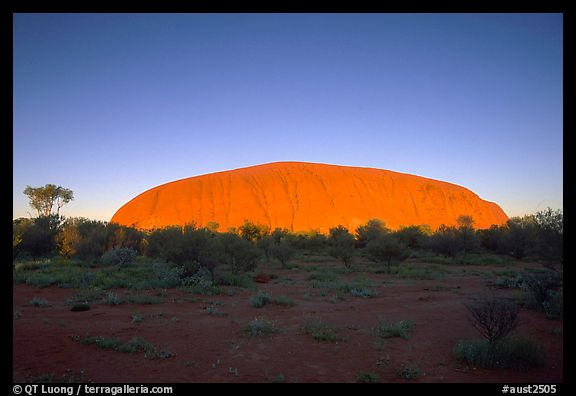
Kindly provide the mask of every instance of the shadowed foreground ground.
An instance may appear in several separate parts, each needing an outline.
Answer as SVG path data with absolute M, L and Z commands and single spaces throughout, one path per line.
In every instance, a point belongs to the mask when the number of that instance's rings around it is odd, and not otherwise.
M 539 265 L 520 263 L 504 266 L 433 266 L 423 263 L 403 264 L 409 267 L 429 269 L 403 276 L 369 272 L 370 265 L 360 260 L 353 272 L 345 272 L 341 264 L 326 257 L 316 257 L 306 261 L 298 261 L 292 270 L 271 264 L 259 270 L 273 278 L 267 283 L 254 283 L 251 288 L 223 287 L 221 295 L 193 295 L 185 288 L 140 292 L 158 298 L 148 300 L 152 304 L 126 303 L 111 306 L 102 301 L 93 302 L 89 311 L 72 313 L 66 301 L 79 290 L 52 287 L 39 288 L 15 283 L 13 291 L 13 380 L 17 382 L 44 379 L 107 382 L 355 382 L 362 371 L 372 373 L 382 382 L 463 382 L 542 383 L 563 381 L 563 322 L 546 319 L 542 313 L 521 308 L 518 335 L 528 335 L 546 347 L 544 366 L 524 372 L 470 368 L 456 361 L 451 350 L 459 340 L 479 337 L 468 319 L 463 302 L 488 292 L 518 297 L 518 289 L 490 289 L 489 284 L 501 274 L 508 274 Z M 91 336 L 114 337 L 125 343 L 136 337 L 158 347 L 154 357 L 141 351 L 125 353 L 80 342 Z M 414 327 L 408 338 L 377 338 L 372 331 L 380 318 L 388 322 L 412 320 Z M 277 331 L 267 336 L 252 337 L 243 330 L 256 316 L 273 322 Z M 273 298 L 283 297 L 260 308 L 253 307 L 250 302 L 258 290 L 269 292 Z M 342 284 L 355 285 L 370 297 L 365 298 L 343 290 Z M 320 320 L 325 331 L 315 338 L 308 328 Z M 34 298 L 47 300 L 50 306 L 36 307 L 29 305 Z M 126 300 L 131 291 L 120 289 L 114 290 L 120 299 Z

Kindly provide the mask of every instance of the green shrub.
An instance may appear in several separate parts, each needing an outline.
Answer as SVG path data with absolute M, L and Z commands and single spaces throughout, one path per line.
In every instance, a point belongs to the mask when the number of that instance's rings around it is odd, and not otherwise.
M 355 296 L 353 297 L 369 298 L 374 297 L 378 295 L 378 293 L 373 290 L 369 288 L 361 287 L 351 287 L 349 291 L 350 295 Z
M 561 320 L 563 317 L 563 289 L 561 288 L 557 291 L 549 291 L 549 297 L 548 301 L 543 302 L 542 307 L 545 314 L 547 318 L 552 319 Z
M 390 233 L 390 229 L 386 227 L 384 222 L 379 219 L 375 218 L 368 221 L 367 223 L 356 228 L 355 237 L 355 243 L 357 247 L 362 248 L 366 246 L 370 242 L 386 234 Z
M 284 383 L 286 379 L 285 380 L 285 375 L 283 373 L 279 373 L 273 378 L 272 378 L 270 382 L 275 383 Z
M 143 352 L 146 354 L 156 354 L 156 347 L 149 342 L 143 339 L 136 337 L 132 337 L 128 342 L 121 345 L 117 348 L 118 351 L 124 353 L 135 353 L 139 351 Z
M 242 238 L 248 241 L 255 242 L 263 238 L 267 235 L 269 231 L 269 227 L 261 224 L 257 224 L 245 219 L 243 224 L 237 229 L 239 233 Z
M 543 365 L 543 352 L 541 346 L 533 340 L 528 338 L 517 338 L 507 337 L 492 344 L 485 340 L 464 340 L 457 343 L 454 349 L 454 354 L 457 360 L 471 366 L 492 369 L 500 368 L 505 369 L 512 369 L 520 371 L 524 371 Z
M 328 282 L 332 282 L 336 280 L 337 280 L 337 274 L 331 271 L 315 271 L 317 272 L 313 272 L 308 276 L 308 280 L 313 281 Z
M 220 312 L 220 311 L 216 305 L 212 305 L 205 308 L 207 314 L 217 316 L 224 316 L 227 314 Z
M 302 329 L 304 333 L 312 336 L 315 341 L 322 342 L 335 342 L 339 341 L 339 337 L 337 335 L 335 330 L 327 326 L 322 320 L 318 319 L 312 319 L 314 320 L 309 320 L 303 325 Z
M 151 272 L 144 281 L 140 282 L 140 288 L 172 288 L 178 286 L 183 283 L 184 272 L 183 268 L 179 266 L 171 265 L 164 261 L 157 260 L 152 263 Z
M 435 265 L 425 266 L 417 265 L 419 266 L 412 266 L 400 267 L 393 269 L 390 272 L 404 278 L 420 280 L 437 280 L 444 279 L 445 275 L 448 271 L 444 268 Z
M 374 331 L 375 335 L 380 338 L 386 338 L 399 337 L 403 339 L 408 339 L 409 335 L 412 331 L 414 327 L 413 321 L 409 320 L 403 320 L 393 323 L 387 323 L 382 321 L 380 318 L 378 324 L 375 326 Z
M 81 343 L 85 345 L 90 345 L 94 344 L 98 348 L 103 349 L 107 349 L 118 350 L 122 344 L 120 340 L 117 337 L 107 338 L 99 336 L 88 336 L 80 340 Z
M 419 367 L 414 363 L 404 363 L 402 367 L 401 368 L 397 370 L 397 374 L 402 378 L 408 380 L 412 380 L 416 379 L 421 376 L 421 371 Z
M 520 289 L 523 285 L 523 276 L 520 274 L 516 274 L 512 277 L 505 277 L 499 276 L 494 279 L 491 283 L 491 285 L 497 288 Z
M 329 235 L 327 240 L 329 248 L 328 249 L 328 253 L 336 259 L 341 259 L 344 264 L 347 268 L 351 267 L 354 250 L 354 236 L 348 232 L 348 229 L 340 225 L 339 227 L 330 228 Z
M 264 307 L 266 304 L 271 302 L 272 300 L 271 294 L 267 292 L 258 291 L 256 295 L 255 295 L 250 298 L 250 304 L 252 307 L 259 308 Z
M 253 281 L 249 277 L 244 274 L 224 273 L 220 273 L 216 278 L 216 283 L 219 285 L 231 286 L 245 289 L 249 289 L 254 287 Z
M 81 303 L 76 303 L 72 305 L 71 310 L 72 311 L 85 311 L 90 310 L 90 305 L 87 303 L 83 302 Z
M 129 248 L 115 248 L 110 250 L 103 254 L 100 260 L 103 265 L 110 266 L 115 266 L 119 268 L 123 268 L 128 267 L 134 265 L 137 254 L 136 250 Z
M 357 376 L 357 382 L 360 383 L 378 383 L 380 382 L 378 377 L 379 376 L 373 373 L 364 372 L 360 372 Z
M 57 278 L 51 275 L 40 273 L 33 273 L 25 278 L 25 284 L 33 286 L 40 288 L 44 288 L 57 283 Z
M 279 296 L 272 299 L 272 303 L 276 305 L 284 306 L 288 307 L 289 306 L 294 306 L 295 304 L 295 302 L 293 300 L 286 296 Z
M 173 354 L 158 348 L 146 340 L 136 337 L 132 337 L 129 342 L 123 343 L 117 338 L 115 337 L 108 338 L 100 336 L 87 336 L 83 338 L 78 336 L 73 336 L 73 339 L 85 345 L 95 345 L 101 349 L 108 349 L 123 353 L 130 353 L 143 352 L 146 358 L 167 358 L 173 356 Z
M 122 303 L 121 299 L 117 293 L 111 291 L 106 294 L 104 301 L 107 305 L 111 305 L 116 306 L 114 305 L 119 305 Z
M 102 290 L 91 285 L 87 285 L 86 287 L 80 288 L 75 292 L 71 298 L 67 299 L 67 303 L 74 302 L 90 301 L 94 301 L 99 300 L 103 298 L 103 292 Z M 94 275 L 94 280 L 96 274 L 89 272 Z
M 160 297 L 147 294 L 130 294 L 126 299 L 128 303 L 133 304 L 141 304 L 146 305 L 155 304 L 159 304 L 163 303 L 163 299 Z
M 563 304 L 562 281 L 561 275 L 548 271 L 524 275 L 522 289 L 524 293 L 523 297 L 525 304 L 528 308 L 535 309 L 551 317 L 561 319 L 563 314 Z
M 430 249 L 435 253 L 439 255 L 443 255 L 445 257 L 454 257 L 461 249 L 458 238 L 458 229 L 453 226 L 448 226 L 442 225 L 429 237 L 427 244 Z
M 405 260 L 409 257 L 410 252 L 404 243 L 392 234 L 382 234 L 367 242 L 366 251 L 371 260 L 377 263 L 385 263 L 388 269 L 390 270 L 392 262 L 399 263 Z
M 230 233 L 219 234 L 219 236 L 221 243 L 222 255 L 223 259 L 229 266 L 233 273 L 244 273 L 255 269 L 260 261 L 262 253 L 253 243 L 234 234 Z
M 90 287 L 94 282 L 96 278 L 96 274 L 88 269 L 83 269 L 77 268 L 75 269 L 70 269 L 66 272 L 59 275 L 57 279 L 57 287 L 62 288 L 76 288 L 81 289 Z
M 288 243 L 284 238 L 277 243 L 271 244 L 273 245 L 269 247 L 268 251 L 269 256 L 276 259 L 280 261 L 283 267 L 287 267 L 288 263 L 294 256 L 296 252 L 294 247 Z
M 40 298 L 36 298 L 36 297 L 32 299 L 31 299 L 29 303 L 29 305 L 36 307 L 49 307 L 51 306 L 48 301 L 48 300 Z
M 250 321 L 244 329 L 244 332 L 248 335 L 252 337 L 257 337 L 268 336 L 277 332 L 276 325 L 274 321 L 267 320 L 261 317 L 257 317 Z

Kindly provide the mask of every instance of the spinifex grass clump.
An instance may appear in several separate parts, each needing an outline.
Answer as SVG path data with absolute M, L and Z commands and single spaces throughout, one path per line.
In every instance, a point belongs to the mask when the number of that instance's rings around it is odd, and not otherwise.
M 421 371 L 419 367 L 414 363 L 404 363 L 401 368 L 400 367 L 397 371 L 398 376 L 404 379 L 408 380 L 412 380 L 416 379 L 421 376 Z
M 414 326 L 413 321 L 409 320 L 403 320 L 393 323 L 386 323 L 380 318 L 374 330 L 375 335 L 380 338 L 386 338 L 399 337 L 403 339 L 407 339 L 412 331 Z
M 34 298 L 30 300 L 29 304 L 32 306 L 37 307 L 49 307 L 52 305 L 46 299 L 34 297 Z
M 323 342 L 335 342 L 339 341 L 339 337 L 337 335 L 335 330 L 327 325 L 320 319 L 313 319 L 306 321 L 302 328 L 304 333 L 312 336 L 316 341 Z
M 94 344 L 98 349 L 108 349 L 123 353 L 132 353 L 143 352 L 147 358 L 167 358 L 173 356 L 173 354 L 164 350 L 160 349 L 149 342 L 143 339 L 136 337 L 132 337 L 127 343 L 122 343 L 118 338 L 114 337 L 109 338 L 100 336 L 87 336 L 83 338 L 78 336 L 74 336 L 73 339 L 85 345 L 90 345 Z
M 458 342 L 454 349 L 454 354 L 456 359 L 471 366 L 492 369 L 512 369 L 520 371 L 524 371 L 543 365 L 543 352 L 541 347 L 535 340 L 528 338 L 506 337 L 491 345 L 487 340 L 478 339 L 474 340 L 463 340 Z
M 378 376 L 376 374 L 368 372 L 359 372 L 357 376 L 357 382 L 360 383 L 378 383 L 380 382 Z
M 273 321 L 267 320 L 261 317 L 257 317 L 250 321 L 244 329 L 244 332 L 248 335 L 252 337 L 257 337 L 268 336 L 277 332 L 276 323 Z
M 295 305 L 295 302 L 288 297 L 284 296 L 272 297 L 271 293 L 262 291 L 258 291 L 256 295 L 252 296 L 249 301 L 251 306 L 257 308 L 261 308 L 268 304 L 273 304 L 287 307 Z
M 105 295 L 104 302 L 109 305 L 116 306 L 114 305 L 119 305 L 123 302 L 122 301 L 120 297 L 117 293 L 110 291 Z
M 264 306 L 272 301 L 272 297 L 270 293 L 268 292 L 258 291 L 256 295 L 252 296 L 250 299 L 250 304 L 252 307 L 259 308 L 264 307 Z
M 109 250 L 103 254 L 100 260 L 102 264 L 110 266 L 114 266 L 119 268 L 123 268 L 133 266 L 135 262 L 137 255 L 137 251 L 133 249 L 129 248 L 114 248 Z
M 548 271 L 549 272 L 531 274 L 523 276 L 521 287 L 523 290 L 523 297 L 526 307 L 540 311 L 545 313 L 548 318 L 555 319 L 563 319 L 563 286 L 562 276 L 559 274 Z

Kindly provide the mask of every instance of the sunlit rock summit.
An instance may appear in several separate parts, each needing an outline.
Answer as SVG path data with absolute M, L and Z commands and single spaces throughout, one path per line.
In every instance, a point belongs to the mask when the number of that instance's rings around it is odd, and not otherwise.
M 442 224 L 454 226 L 459 215 L 473 216 L 475 228 L 487 228 L 494 224 L 502 224 L 509 218 L 498 205 L 484 200 L 470 190 L 454 184 L 413 175 L 378 169 L 297 162 L 276 162 L 203 175 L 170 182 L 150 189 L 135 197 L 119 209 L 112 218 L 111 222 L 146 230 L 191 223 L 204 227 L 210 222 L 218 223 L 220 232 L 239 226 L 247 220 L 273 228 L 286 228 L 292 231 L 307 231 L 313 229 L 326 233 L 331 227 L 342 225 L 351 230 L 373 218 L 383 220 L 386 226 L 393 229 L 405 226 L 426 224 L 435 229 Z

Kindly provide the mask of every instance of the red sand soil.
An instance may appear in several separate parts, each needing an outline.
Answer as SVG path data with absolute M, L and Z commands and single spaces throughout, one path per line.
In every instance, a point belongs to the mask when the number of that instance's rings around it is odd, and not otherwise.
M 173 225 L 182 225 L 193 222 L 200 227 L 210 222 L 218 222 L 221 231 L 242 225 L 246 219 L 273 229 L 277 227 L 297 231 L 316 229 L 325 234 L 331 227 L 342 225 L 352 230 L 371 219 L 378 218 L 384 221 L 387 227 L 394 229 L 403 226 L 427 224 L 434 229 L 441 225 L 455 225 L 459 215 L 471 215 L 475 221 L 475 227 L 481 229 L 506 222 L 509 218 L 498 205 L 484 200 L 469 190 L 458 185 L 417 176 L 378 169 L 295 162 L 278 162 L 183 179 L 158 186 L 142 193 L 121 207 L 112 218 L 112 222 L 147 230 Z
M 187 293 L 174 289 L 168 290 L 163 303 L 151 305 L 125 304 L 114 306 L 97 303 L 87 312 L 72 312 L 65 302 L 76 290 L 50 287 L 41 289 L 23 285 L 13 285 L 13 379 L 16 383 L 53 372 L 56 378 L 71 374 L 78 380 L 83 371 L 82 382 L 271 382 L 281 373 L 285 382 L 355 382 L 359 372 L 374 372 L 382 382 L 408 382 L 396 373 L 405 364 L 416 364 L 422 373 L 414 382 L 446 382 L 558 383 L 563 381 L 563 322 L 546 319 L 541 313 L 524 309 L 519 312 L 520 325 L 515 334 L 530 336 L 545 346 L 545 365 L 529 371 L 471 369 L 457 362 L 451 352 L 459 340 L 479 337 L 469 321 L 463 302 L 490 290 L 480 273 L 501 267 L 448 267 L 457 272 L 441 280 L 410 280 L 384 274 L 369 275 L 379 294 L 372 298 L 346 296 L 344 301 L 335 301 L 333 291 L 324 296 L 310 285 L 309 274 L 302 270 L 273 270 L 279 277 L 266 283 L 257 283 L 258 289 L 270 291 L 274 297 L 285 295 L 295 302 L 294 306 L 267 305 L 262 308 L 253 308 L 248 301 L 255 291 L 239 289 L 236 295 L 196 296 L 197 302 L 189 302 Z M 140 353 L 122 353 L 79 343 L 71 337 L 88 335 L 114 337 L 127 341 L 136 335 L 174 354 L 170 358 L 151 359 Z M 390 322 L 410 319 L 416 324 L 409 339 L 387 338 L 378 347 L 372 330 L 380 317 Z M 319 319 L 337 331 L 339 342 L 318 342 L 301 330 L 309 319 Z M 279 332 L 264 338 L 252 338 L 243 333 L 244 326 L 256 316 L 275 321 Z M 46 309 L 27 305 L 33 297 L 46 298 L 52 305 Z M 338 275 L 343 279 L 352 280 L 360 275 L 352 273 Z M 143 317 L 140 323 L 132 323 L 132 315 L 137 312 Z M 518 290 L 497 290 L 502 295 L 514 295 Z M 209 314 L 209 306 L 216 306 L 220 314 Z M 126 290 L 116 290 L 121 296 Z

